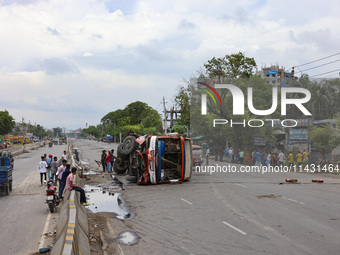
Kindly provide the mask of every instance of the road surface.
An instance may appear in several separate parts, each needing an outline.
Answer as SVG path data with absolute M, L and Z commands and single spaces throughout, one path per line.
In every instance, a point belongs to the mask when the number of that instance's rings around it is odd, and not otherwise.
M 106 254 L 110 254 L 114 251 L 118 254 L 263 254 L 316 254 L 339 254 L 340 248 L 340 175 L 333 175 L 297 173 L 242 173 L 237 171 L 233 173 L 194 173 L 192 179 L 188 182 L 181 184 L 150 185 L 146 186 L 135 185 L 125 186 L 125 190 L 119 191 L 131 211 L 135 216 L 131 219 L 123 221 L 111 216 L 102 216 L 100 220 L 105 221 L 100 226 L 103 232 Z M 82 157 L 86 159 L 96 172 L 101 175 L 100 168 L 92 163 L 94 159 L 99 160 L 101 149 L 109 149 L 112 145 L 84 140 L 74 141 L 76 146 L 80 148 Z M 129 231 L 136 234 L 137 243 L 133 245 L 118 244 L 119 235 L 125 231 Z M 299 184 L 290 184 L 285 182 L 285 178 L 298 178 Z M 217 162 L 210 160 L 211 165 L 229 166 L 229 163 Z M 312 183 L 311 179 L 324 178 L 325 183 Z M 241 165 L 230 165 L 239 170 Z M 96 204 L 96 200 L 90 200 L 91 203 Z
M 44 243 L 41 245 L 51 243 L 53 236 L 45 242 L 45 238 L 42 238 L 43 232 L 54 230 L 46 222 L 52 225 L 56 223 L 58 215 L 57 213 L 51 214 L 49 212 L 48 207 L 45 203 L 45 187 L 40 187 L 40 176 L 38 166 L 41 156 L 45 153 L 55 155 L 59 159 L 65 149 L 65 145 L 58 145 L 51 148 L 46 146 L 33 151 L 16 156 L 14 164 L 13 177 L 13 189 L 9 196 L 5 196 L 4 193 L 0 194 L 0 220 L 1 224 L 0 229 L 0 254 L 12 255 L 23 254 L 32 254 L 38 251 L 41 239 Z

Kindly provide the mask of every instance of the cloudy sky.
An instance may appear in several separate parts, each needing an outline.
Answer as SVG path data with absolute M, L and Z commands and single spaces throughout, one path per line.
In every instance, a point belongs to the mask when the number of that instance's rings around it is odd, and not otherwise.
M 162 111 L 161 101 L 164 95 L 168 107 L 173 106 L 173 98 L 179 86 L 184 84 L 182 80 L 194 77 L 208 59 L 242 51 L 247 57 L 254 57 L 259 67 L 275 64 L 289 68 L 332 55 L 340 52 L 340 1 L 332 0 L 288 0 L 284 1 L 270 0 L 119 0 L 0 0 L 0 111 L 7 109 L 17 122 L 23 118 L 28 122 L 40 124 L 47 128 L 62 127 L 75 129 L 87 125 L 98 125 L 102 117 L 109 112 L 123 108 L 128 104 L 137 100 L 145 102 L 157 110 Z M 305 72 L 312 76 L 340 69 L 340 54 L 299 68 L 303 70 L 324 64 L 328 64 Z M 326 77 L 338 77 L 339 71 L 320 76 Z

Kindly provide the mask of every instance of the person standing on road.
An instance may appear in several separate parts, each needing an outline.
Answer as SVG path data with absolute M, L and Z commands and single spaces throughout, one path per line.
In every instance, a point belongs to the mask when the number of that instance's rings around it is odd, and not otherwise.
M 49 154 L 49 156 L 46 160 L 47 166 L 48 164 L 47 169 L 47 177 L 49 181 L 51 178 L 51 164 L 53 160 L 52 156 L 53 158 L 52 154 Z
M 297 165 L 299 168 L 302 164 L 302 160 L 303 156 L 300 151 L 299 151 L 297 155 L 296 156 Z
M 205 154 L 206 158 L 206 165 L 209 165 L 209 155 L 210 151 L 209 146 L 206 151 L 206 156 Z
M 79 157 L 79 153 L 76 148 L 74 151 L 75 158 L 78 165 L 79 165 L 80 162 Z
M 62 159 L 67 160 L 67 155 L 66 151 L 64 151 L 62 157 Z
M 62 176 L 60 180 L 59 197 L 59 198 L 63 199 L 63 193 L 66 183 L 66 179 L 70 173 L 70 164 L 66 164 L 66 167 L 64 171 L 63 172 Z
M 302 166 L 304 170 L 308 164 L 308 154 L 305 149 L 303 152 L 303 161 L 302 164 L 303 162 Z
M 61 181 L 60 181 L 62 177 L 63 172 L 65 171 L 66 167 L 67 160 L 62 159 L 64 160 L 62 160 L 62 164 L 58 169 L 56 175 L 58 176 L 59 182 L 59 192 L 60 190 L 60 186 L 61 182 L 60 184 Z
M 267 167 L 270 167 L 271 161 L 271 157 L 272 159 L 270 152 L 268 152 L 266 160 L 266 163 Z
M 232 146 L 229 151 L 230 161 L 230 163 L 233 163 L 234 159 L 233 150 Z
M 239 158 L 240 164 L 243 164 L 244 160 L 244 153 L 241 147 L 239 154 Z
M 103 172 L 105 172 L 106 168 L 106 151 L 104 150 L 102 150 L 101 161 L 103 169 Z
M 43 156 L 41 158 L 41 162 L 40 160 L 39 165 L 40 176 L 41 186 L 43 186 L 43 174 L 44 176 L 44 182 L 46 182 L 47 164 L 45 160 L 47 159 Z
M 294 166 L 294 157 L 291 151 L 290 151 L 288 155 L 288 160 L 289 166 L 290 168 Z
M 106 164 L 107 170 L 108 172 L 112 172 L 111 158 L 110 151 L 108 151 L 106 157 Z
M 262 161 L 262 156 L 261 154 L 257 149 L 254 155 L 255 159 L 255 166 L 261 167 L 262 163 L 261 165 Z
M 54 159 L 51 163 L 51 179 L 54 183 L 54 178 L 56 174 L 58 167 L 58 162 L 57 157 L 54 157 Z
M 278 156 L 278 158 L 279 166 L 283 166 L 286 159 L 286 158 L 283 152 L 281 150 Z
M 77 168 L 73 167 L 71 172 L 66 179 L 66 186 L 67 190 L 72 191 L 70 190 L 75 190 L 79 192 L 80 192 L 80 201 L 81 205 L 87 206 L 91 204 L 89 203 L 87 203 L 84 189 L 80 186 L 75 184 L 74 181 L 74 175 L 76 174 L 77 170 Z

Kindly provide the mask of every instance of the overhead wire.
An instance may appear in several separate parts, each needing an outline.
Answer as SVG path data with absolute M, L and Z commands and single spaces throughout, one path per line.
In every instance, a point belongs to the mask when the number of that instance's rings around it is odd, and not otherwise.
M 338 60 L 332 61 L 318 66 L 306 69 L 301 71 L 301 70 L 295 73 L 300 73 L 310 70 L 318 68 L 324 66 L 337 62 L 339 62 L 340 60 L 339 58 Z
M 301 64 L 294 67 L 298 67 L 299 65 L 299 67 L 310 64 L 323 60 L 337 55 L 340 55 L 340 51 L 339 53 L 336 53 L 332 55 L 318 59 L 307 63 Z
M 336 70 L 331 71 L 319 74 L 311 76 L 309 77 L 314 77 L 322 75 L 327 74 L 338 71 L 340 71 L 340 69 L 336 69 Z

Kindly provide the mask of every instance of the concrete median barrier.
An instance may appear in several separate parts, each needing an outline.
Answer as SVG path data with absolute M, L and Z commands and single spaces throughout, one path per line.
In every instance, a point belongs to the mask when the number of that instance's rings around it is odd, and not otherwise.
M 88 220 L 86 210 L 80 203 L 79 192 L 73 191 L 64 191 L 64 202 L 61 208 L 59 217 L 57 230 L 56 241 L 51 253 L 53 255 L 57 255 L 61 254 L 66 255 L 90 255 L 91 253 L 89 241 L 89 233 Z M 68 141 L 68 150 L 69 160 L 72 167 L 77 167 L 75 164 L 74 157 L 72 156 L 73 148 L 72 144 Z M 80 178 L 76 176 L 76 182 L 80 183 Z

